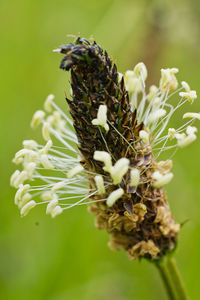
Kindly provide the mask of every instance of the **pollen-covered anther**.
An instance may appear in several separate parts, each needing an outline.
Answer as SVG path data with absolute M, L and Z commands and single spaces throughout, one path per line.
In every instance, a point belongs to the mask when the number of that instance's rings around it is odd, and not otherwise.
M 29 193 L 25 193 L 21 198 L 22 199 L 18 202 L 18 206 L 20 210 L 26 203 L 27 203 L 32 199 L 32 195 Z
M 93 158 L 98 161 L 100 161 L 104 163 L 104 165 L 103 170 L 109 172 L 111 171 L 112 165 L 112 161 L 111 156 L 108 152 L 104 151 L 95 151 L 94 154 Z
M 70 170 L 67 174 L 67 178 L 70 179 L 72 178 L 84 170 L 83 166 L 81 165 L 77 165 L 77 166 Z
M 187 146 L 192 143 L 192 142 L 196 140 L 197 137 L 195 133 L 197 130 L 197 128 L 195 127 L 188 126 L 186 132 L 188 135 L 184 134 L 186 133 L 178 134 L 178 133 L 174 136 L 176 137 L 178 146 L 182 148 Z
M 116 190 L 112 192 L 111 192 L 106 201 L 107 206 L 110 207 L 114 205 L 118 199 L 120 199 L 124 193 L 124 190 L 121 188 L 120 188 Z
M 134 187 L 138 186 L 138 185 L 140 181 L 140 171 L 136 168 L 132 168 L 130 172 L 130 186 L 136 186 Z
M 49 154 L 48 153 L 52 146 L 53 145 L 52 140 L 48 140 L 45 146 L 40 150 L 39 151 L 40 156 L 41 155 L 45 154 Z
M 161 69 L 160 89 L 160 90 L 164 92 L 165 91 L 170 90 L 168 91 L 173 91 L 177 88 L 178 84 L 178 82 L 175 75 L 179 70 L 176 68 L 171 68 L 166 69 Z
M 200 113 L 197 113 L 189 112 L 187 113 L 186 113 L 183 115 L 183 119 L 188 118 L 196 119 L 200 120 Z
M 147 69 L 144 63 L 143 62 L 139 62 L 134 68 L 134 73 L 136 77 L 138 77 L 142 76 L 142 79 L 145 81 L 147 78 Z
M 155 97 L 158 92 L 158 87 L 154 85 L 152 85 L 151 87 L 150 85 L 149 91 L 149 95 L 148 93 L 147 98 L 148 102 L 151 102 Z
M 61 189 L 66 186 L 66 181 L 59 181 L 61 182 L 56 182 L 58 183 L 54 184 L 51 190 L 52 192 L 53 193 L 60 189 Z
M 10 185 L 13 187 L 15 187 L 15 182 L 18 177 L 20 173 L 19 169 L 18 171 L 17 169 L 11 176 L 10 181 Z
M 14 202 L 17 206 L 20 201 L 23 195 L 30 189 L 30 185 L 28 184 L 25 185 L 21 184 L 20 184 L 18 189 L 15 195 Z
M 42 135 L 45 141 L 47 141 L 51 139 L 50 135 L 50 131 L 51 127 L 49 122 L 44 122 L 42 128 Z
M 37 165 L 35 162 L 32 162 L 28 163 L 25 167 L 25 169 L 27 173 L 29 179 L 32 179 L 32 177 Z
M 126 158 L 122 158 L 118 160 L 113 167 L 111 167 L 110 173 L 111 177 L 113 180 L 113 184 L 116 184 L 114 185 L 121 183 L 123 176 L 127 173 L 129 166 L 130 161 Z
M 35 207 L 36 206 L 36 202 L 33 200 L 32 200 L 28 202 L 21 208 L 20 213 L 22 217 L 23 215 L 23 217 L 27 215 L 31 209 Z
M 190 103 L 193 103 L 196 98 L 197 98 L 197 94 L 195 90 L 192 90 L 188 92 L 181 92 L 179 93 L 180 97 L 186 98 Z
M 184 88 L 186 92 L 190 92 L 191 91 L 190 87 L 188 83 L 184 81 L 182 81 L 181 84 L 183 88 Z
M 13 161 L 15 164 L 19 164 L 23 162 L 24 157 L 25 157 L 30 161 L 34 161 L 38 156 L 37 152 L 34 151 L 29 149 L 22 149 L 20 150 L 16 153 L 14 158 Z
M 124 78 L 127 91 L 129 91 L 131 93 L 136 92 L 136 93 L 141 91 L 142 87 L 142 86 L 140 78 L 137 78 L 134 72 L 135 71 L 129 70 L 127 71 L 126 72 Z
M 53 209 L 56 207 L 58 203 L 58 199 L 56 198 L 52 200 L 48 203 L 46 210 L 46 213 L 47 215 L 52 213 Z
M 41 110 L 38 110 L 38 112 L 37 110 L 33 116 L 31 123 L 31 127 L 34 128 L 36 128 L 43 120 L 45 116 L 45 112 Z
M 52 209 L 51 213 L 51 217 L 54 218 L 59 215 L 63 212 L 63 208 L 62 210 L 61 206 L 58 205 Z
M 162 174 L 158 171 L 155 171 L 152 175 L 152 179 L 154 180 L 153 185 L 155 188 L 159 188 L 167 184 L 171 181 L 173 177 L 173 173 Z
M 19 184 L 23 184 L 25 180 L 26 181 L 28 178 L 28 176 L 27 171 L 23 170 L 23 171 L 19 173 L 17 177 L 15 179 L 14 183 L 14 187 L 17 188 L 21 185 Z
M 105 193 L 105 189 L 103 177 L 102 175 L 96 175 L 94 178 L 95 182 L 98 192 L 99 196 L 100 195 Z
M 52 102 L 55 97 L 53 94 L 49 94 L 44 103 L 44 108 L 47 112 L 51 112 L 52 110 Z
M 102 126 L 107 132 L 109 129 L 109 127 L 107 123 L 107 106 L 105 105 L 100 105 L 98 110 L 97 117 L 97 118 L 92 120 L 92 124 L 95 125 L 97 125 Z
M 168 131 L 168 135 L 170 139 L 171 139 L 175 138 L 176 130 L 173 128 L 169 128 Z
M 144 143 L 149 143 L 149 133 L 148 132 L 144 130 L 140 130 L 139 132 L 139 136 L 142 140 Z
M 40 161 L 42 165 L 45 169 L 54 169 L 54 166 L 50 161 L 47 154 L 43 154 L 42 156 L 41 154 Z
M 164 109 L 158 109 L 154 112 L 150 113 L 148 120 L 148 123 L 152 124 L 153 123 L 157 121 L 161 118 L 166 115 L 166 110 Z
M 31 149 L 36 149 L 38 145 L 36 141 L 32 140 L 24 140 L 23 143 L 22 142 L 24 148 L 26 149 L 33 150 Z

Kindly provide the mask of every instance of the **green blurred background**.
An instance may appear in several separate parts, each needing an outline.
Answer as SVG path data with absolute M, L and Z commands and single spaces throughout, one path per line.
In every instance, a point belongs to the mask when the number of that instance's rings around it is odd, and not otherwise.
M 139 61 L 144 61 L 149 69 L 149 84 L 158 82 L 161 67 L 177 67 L 181 70 L 178 79 L 188 81 L 192 88 L 199 92 L 200 58 L 200 9 L 198 0 L 151 1 L 105 0 L 98 1 L 86 0 L 67 1 L 61 0 L 0 0 L 1 37 L 0 58 L 1 103 L 0 116 L 1 201 L 0 214 L 0 291 L 1 299 L 46 299 L 57 300 L 68 299 L 93 300 L 167 299 L 160 279 L 154 266 L 145 261 L 129 261 L 123 251 L 113 252 L 107 247 L 108 237 L 106 231 L 98 231 L 93 227 L 94 217 L 89 214 L 84 206 L 67 211 L 54 220 L 45 215 L 45 208 L 37 207 L 25 218 L 20 218 L 18 209 L 14 205 L 13 200 L 15 191 L 9 187 L 9 178 L 15 167 L 11 162 L 15 152 L 20 149 L 22 140 L 39 137 L 39 131 L 33 133 L 29 126 L 33 111 L 42 108 L 45 97 L 50 93 L 54 93 L 58 104 L 66 110 L 64 95 L 65 91 L 69 93 L 68 79 L 64 73 L 58 69 L 60 57 L 51 50 L 71 40 L 66 34 L 80 34 L 85 37 L 94 36 L 97 42 L 103 46 L 114 59 L 120 72 L 130 69 Z M 199 154 L 200 144 L 199 139 L 193 145 L 178 152 L 174 160 L 174 180 L 167 188 L 169 199 L 173 212 L 179 222 L 189 219 L 181 231 L 176 258 L 187 288 L 192 299 L 199 299 L 200 241 L 200 163 Z M 187 104 L 186 111 L 200 111 L 199 98 L 192 108 Z M 176 127 L 176 120 L 171 125 Z M 178 114 L 181 118 L 183 110 Z

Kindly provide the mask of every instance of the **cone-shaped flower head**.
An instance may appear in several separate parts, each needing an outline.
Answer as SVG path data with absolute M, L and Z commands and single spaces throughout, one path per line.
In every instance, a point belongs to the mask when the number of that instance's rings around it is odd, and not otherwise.
M 152 86 L 146 95 L 145 84 L 147 73 L 145 65 L 140 62 L 133 70 L 125 72 L 125 76 L 120 74 L 108 55 L 96 42 L 91 42 L 78 37 L 73 44 L 68 44 L 55 51 L 64 54 L 60 68 L 71 73 L 72 99 L 67 99 L 72 120 L 55 104 L 53 95 L 48 96 L 44 106 L 47 115 L 42 111 L 36 112 L 31 123 L 32 128 L 42 124 L 42 133 L 47 145 L 41 146 L 32 140 L 23 142 L 24 148 L 17 153 L 14 159 L 14 163 L 23 165 L 23 171 L 16 170 L 11 179 L 11 184 L 18 189 L 14 200 L 21 210 L 21 215 L 26 215 L 36 204 L 47 203 L 46 213 L 54 217 L 60 214 L 65 210 L 78 205 L 89 204 L 89 211 L 96 215 L 95 225 L 100 229 L 106 229 L 110 235 L 110 248 L 115 249 L 125 248 L 131 259 L 144 257 L 152 260 L 158 259 L 175 248 L 180 225 L 176 223 L 171 213 L 163 186 L 169 183 L 174 175 L 170 172 L 172 165 L 171 160 L 158 161 L 160 154 L 165 150 L 186 146 L 196 139 L 196 127 L 189 126 L 195 119 L 199 119 L 199 113 L 186 113 L 183 118 L 191 118 L 188 122 L 177 129 L 167 127 L 169 121 L 174 112 L 184 103 L 193 101 L 197 95 L 193 92 L 191 96 L 189 85 L 183 82 L 180 94 L 181 98 L 176 107 L 166 102 L 172 94 L 176 92 L 178 82 L 175 75 L 179 69 L 162 69 L 160 87 Z M 35 179 L 41 179 L 45 184 L 34 186 L 23 183 Z M 50 175 L 42 174 L 43 169 L 49 169 Z M 39 196 L 43 199 L 39 202 L 32 199 Z M 59 144 L 52 145 L 55 138 Z M 71 200 L 81 198 L 75 202 Z M 72 131 L 74 126 L 76 134 Z

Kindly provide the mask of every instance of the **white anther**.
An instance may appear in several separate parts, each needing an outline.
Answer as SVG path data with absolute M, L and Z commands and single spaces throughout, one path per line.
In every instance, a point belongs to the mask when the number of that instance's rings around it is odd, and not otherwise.
M 130 186 L 138 186 L 138 185 L 140 181 L 140 171 L 138 169 L 134 168 L 132 170 L 131 168 L 130 177 Z
M 131 77 L 127 79 L 126 82 L 126 86 L 127 92 L 128 90 L 131 94 L 132 93 L 136 91 L 139 92 L 141 89 L 141 82 L 139 78 L 133 77 Z
M 179 70 L 176 68 L 171 68 L 166 69 L 161 69 L 161 73 L 160 86 L 161 91 L 164 91 L 168 89 L 171 91 L 175 90 L 177 88 L 178 84 L 178 82 L 175 76 L 175 75 Z
M 105 191 L 103 176 L 102 175 L 98 175 L 94 177 L 95 181 L 99 196 L 100 195 L 105 193 Z
M 179 93 L 180 97 L 186 98 L 190 103 L 193 103 L 196 98 L 197 98 L 197 94 L 196 91 L 192 90 L 189 92 L 181 92 Z
M 25 167 L 26 172 L 27 170 L 27 174 L 29 178 L 30 179 L 31 179 L 36 167 L 36 163 L 32 162 L 28 163 Z
M 150 124 L 155 122 L 164 116 L 165 116 L 166 112 L 166 110 L 164 109 L 159 109 L 154 112 L 150 113 L 148 120 L 148 121 Z
M 49 161 L 48 156 L 49 155 L 44 154 L 42 156 L 41 154 L 40 161 L 41 163 L 45 169 L 54 169 L 54 168 L 53 164 Z
M 169 128 L 168 131 L 169 138 L 172 139 L 175 137 L 176 131 L 174 128 Z
M 49 94 L 44 103 L 44 108 L 47 112 L 51 112 L 52 110 L 52 102 L 55 97 L 53 94 Z
M 145 81 L 147 77 L 147 69 L 144 63 L 142 62 L 138 63 L 134 68 L 134 73 L 136 76 L 137 77 L 143 76 L 142 77 L 144 81 Z
M 16 193 L 15 195 L 14 202 L 17 206 L 18 204 L 21 199 L 23 195 L 24 194 L 29 190 L 30 186 L 31 185 L 27 184 L 25 185 L 21 184 L 20 183 L 19 188 Z
M 183 81 L 182 80 L 181 84 L 183 88 L 184 88 L 186 92 L 190 92 L 191 91 L 190 87 L 187 82 Z
M 55 49 L 54 49 L 51 51 L 56 53 L 58 52 L 59 54 L 61 51 L 61 49 L 59 48 Z
M 124 175 L 127 173 L 129 166 L 130 161 L 126 158 L 120 158 L 111 169 L 110 174 L 113 180 L 113 184 L 116 184 L 114 185 L 121 183 L 122 180 Z
M 63 210 L 58 204 L 51 212 L 51 217 L 54 218 L 58 215 L 60 215 L 63 211 Z
M 67 174 L 67 178 L 70 178 L 68 179 L 72 178 L 84 170 L 84 169 L 82 165 L 77 165 L 77 166 L 70 170 Z
M 106 202 L 107 206 L 110 207 L 114 205 L 118 199 L 120 199 L 124 193 L 124 190 L 121 188 L 120 188 L 116 190 L 111 193 L 110 194 L 107 199 Z
M 20 212 L 21 216 L 26 216 L 29 212 L 30 210 L 36 206 L 36 202 L 33 200 L 32 200 L 27 203 L 22 207 Z
M 50 149 L 51 149 L 52 145 L 53 145 L 52 140 L 48 140 L 46 144 L 39 152 L 42 156 L 42 154 L 47 154 Z
M 153 185 L 155 188 L 159 188 L 167 184 L 171 181 L 173 177 L 173 173 L 162 174 L 158 171 L 156 171 L 152 174 L 152 178 L 156 181 L 153 184 Z
M 51 200 L 47 206 L 46 210 L 46 214 L 51 214 L 53 210 L 57 205 L 58 203 L 58 199 L 55 199 Z
M 18 164 L 22 162 L 24 157 L 26 157 L 27 161 L 32 161 L 36 160 L 38 156 L 37 152 L 34 151 L 29 149 L 22 149 L 20 150 L 16 153 L 14 158 L 13 161 L 16 164 Z
M 32 150 L 32 149 L 36 149 L 38 144 L 37 143 L 36 141 L 32 140 L 24 140 L 23 143 L 24 148 Z
M 152 101 L 151 105 L 152 103 L 152 106 L 156 107 L 160 105 L 161 99 L 159 97 L 155 97 Z
M 20 209 L 28 202 L 32 199 L 32 195 L 29 193 L 25 193 L 22 197 L 18 204 L 19 209 Z
M 31 123 L 31 127 L 34 128 L 35 128 L 41 123 L 44 118 L 45 114 L 45 112 L 41 110 L 38 110 L 38 112 L 37 110 L 33 116 Z
M 197 132 L 197 128 L 193 126 L 188 126 L 186 130 L 186 132 L 188 135 L 193 134 L 195 134 Z
M 65 185 L 66 187 L 66 181 L 59 181 L 61 182 L 56 182 L 58 183 L 54 184 L 51 190 L 53 192 L 54 192 L 64 187 Z
M 19 184 L 23 184 L 25 180 L 26 181 L 28 179 L 28 175 L 26 171 L 22 171 L 18 176 L 18 178 L 17 176 L 14 183 L 14 187 L 17 188 L 21 185 Z
M 144 143 L 149 143 L 149 133 L 144 130 L 140 130 L 139 132 L 139 136 L 142 140 Z
M 95 125 L 97 125 L 102 126 L 107 132 L 109 129 L 109 127 L 107 123 L 107 106 L 105 105 L 100 105 L 98 110 L 97 117 L 97 118 L 92 120 L 92 124 Z
M 182 148 L 187 146 L 192 143 L 192 142 L 196 140 L 196 135 L 194 133 L 192 134 L 187 135 L 187 136 L 183 133 L 181 134 L 176 134 L 175 137 L 176 137 L 178 146 Z
M 58 198 L 56 194 L 51 192 L 52 191 L 46 191 L 41 194 L 41 199 L 44 201 L 55 200 L 59 199 Z
M 188 118 L 192 118 L 200 120 L 200 113 L 196 113 L 188 112 L 189 113 L 185 113 L 183 116 L 183 119 Z
M 99 161 L 103 162 L 105 166 L 104 165 L 103 170 L 109 172 L 111 171 L 112 163 L 111 155 L 107 152 L 103 151 L 95 151 L 94 154 L 93 158 L 98 161 Z
M 10 181 L 10 185 L 13 187 L 15 187 L 15 182 L 18 177 L 20 173 L 19 169 L 18 171 L 17 169 L 11 176 Z
M 42 128 L 42 135 L 45 141 L 47 141 L 51 139 L 50 136 L 50 131 L 51 127 L 49 123 L 50 122 L 44 122 Z
M 153 86 L 150 86 L 149 91 L 149 93 L 147 97 L 148 101 L 151 102 L 155 97 L 158 91 L 158 87 L 155 86 L 155 85 L 151 85 Z

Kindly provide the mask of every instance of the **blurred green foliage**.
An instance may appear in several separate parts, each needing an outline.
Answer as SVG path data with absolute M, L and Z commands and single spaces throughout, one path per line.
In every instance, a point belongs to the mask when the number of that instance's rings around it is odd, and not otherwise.
M 200 9 L 198 0 L 160 1 L 103 0 L 99 1 L 85 0 L 68 1 L 60 0 L 55 1 L 49 0 L 0 0 L 1 38 L 0 56 L 1 106 L 0 128 L 1 190 L 0 229 L 0 291 L 1 299 L 48 299 L 55 300 L 70 299 L 93 300 L 158 299 L 166 299 L 165 293 L 155 267 L 147 262 L 129 262 L 124 252 L 113 252 L 107 247 L 108 237 L 106 232 L 96 230 L 93 225 L 94 220 L 84 206 L 70 210 L 53 220 L 46 216 L 42 207 L 36 208 L 25 218 L 20 218 L 18 210 L 14 205 L 13 200 L 15 191 L 9 187 L 9 178 L 15 167 L 11 163 L 14 154 L 21 146 L 22 139 L 35 138 L 39 137 L 39 131 L 33 133 L 28 125 L 34 111 L 41 108 L 46 95 L 54 92 L 58 104 L 67 110 L 63 94 L 69 92 L 68 76 L 58 69 L 60 57 L 50 51 L 68 41 L 67 34 L 80 34 L 85 37 L 93 36 L 108 52 L 116 62 L 121 72 L 131 68 L 140 60 L 144 60 L 149 68 L 149 82 L 158 81 L 161 67 L 176 67 L 180 69 L 179 79 L 188 81 L 192 88 L 199 92 L 200 62 Z M 170 204 L 177 220 L 181 222 L 189 220 L 182 229 L 176 257 L 189 293 L 192 299 L 199 299 L 199 291 L 200 207 L 200 163 L 199 154 L 200 144 L 199 140 L 189 147 L 178 152 L 174 160 L 174 180 L 167 188 Z M 186 110 L 191 111 L 200 111 L 199 98 L 191 109 L 189 103 Z M 172 125 L 176 127 L 176 119 Z M 182 110 L 178 117 L 182 116 Z

